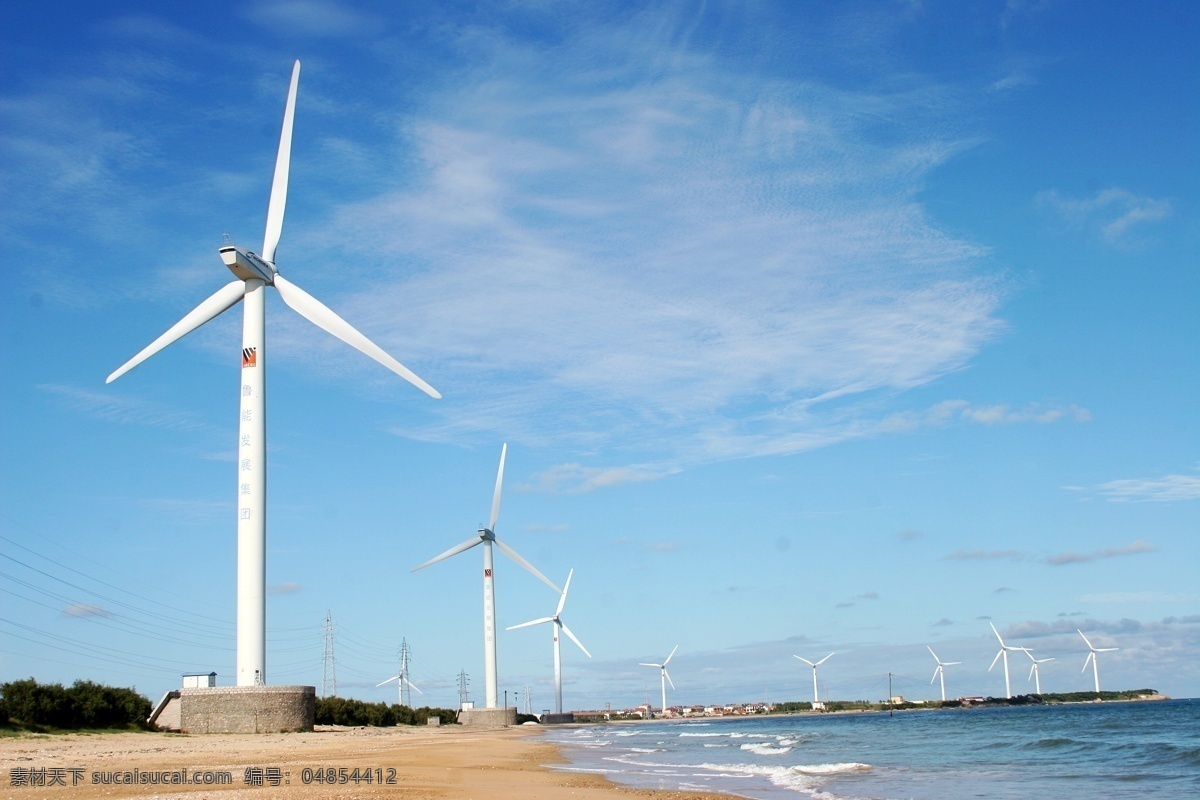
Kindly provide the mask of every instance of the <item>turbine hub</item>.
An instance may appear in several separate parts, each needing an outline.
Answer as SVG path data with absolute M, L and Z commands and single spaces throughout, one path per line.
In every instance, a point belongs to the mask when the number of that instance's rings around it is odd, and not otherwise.
M 256 254 L 243 248 L 232 245 L 227 245 L 220 248 L 219 252 L 224 263 L 237 277 L 244 281 L 255 279 L 263 280 L 267 284 L 272 284 L 277 270 L 274 265 L 266 261 Z

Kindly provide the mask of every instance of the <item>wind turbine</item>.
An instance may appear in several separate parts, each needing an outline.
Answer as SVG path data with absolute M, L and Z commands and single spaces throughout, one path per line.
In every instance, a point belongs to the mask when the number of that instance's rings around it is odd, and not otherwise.
M 398 702 L 403 706 L 403 688 L 405 685 L 423 695 L 423 692 L 414 684 L 402 672 L 380 683 L 376 684 L 376 688 L 381 687 L 393 681 L 397 681 L 398 695 Z
M 578 639 L 561 620 L 561 614 L 563 610 L 573 573 L 573 568 L 569 574 L 559 599 L 557 607 L 553 616 L 541 618 L 509 627 L 505 630 L 512 630 L 536 625 L 548 622 L 552 622 L 556 709 L 556 714 L 562 714 L 562 687 L 561 670 L 560 631 L 565 634 L 591 659 L 590 654 Z
M 1086 671 L 1089 661 L 1093 667 L 1095 683 L 1095 690 L 1098 696 L 1101 690 L 1098 675 L 1098 660 L 1096 654 L 1100 652 L 1109 652 L 1119 650 L 1115 647 L 1109 648 L 1095 648 L 1083 633 L 1078 628 L 1077 631 L 1087 644 L 1090 651 L 1085 661 L 1082 671 Z
M 237 531 L 238 546 L 237 591 L 237 686 L 266 683 L 265 602 L 266 433 L 265 418 L 265 287 L 274 285 L 287 305 L 306 319 L 398 374 L 435 399 L 441 395 L 311 295 L 281 276 L 274 261 L 281 235 L 287 194 L 293 121 L 300 65 L 296 60 L 291 77 L 268 209 L 262 255 L 228 243 L 218 249 L 224 263 L 236 278 L 208 298 L 107 378 L 108 384 L 169 345 L 243 300 L 244 315 L 241 366 L 238 454 Z
M 1033 663 L 1032 664 L 1029 678 L 1035 679 L 1035 690 L 1036 694 L 1041 695 L 1040 684 L 1040 673 L 1039 668 L 1040 664 L 1055 660 L 1054 658 L 1036 659 L 1030 650 L 1026 648 L 1025 651 Z
M 818 699 L 817 668 L 834 654 L 832 651 L 830 654 L 814 663 L 795 654 L 794 657 L 810 665 L 813 671 L 814 697 L 813 704 L 814 710 L 817 706 L 819 701 Z
M 493 543 L 506 555 L 551 587 L 557 593 L 562 593 L 560 589 L 509 546 L 497 538 L 494 531 L 499 513 L 507 443 L 504 443 L 494 490 L 489 525 L 485 528 L 480 528 L 476 535 L 411 570 L 416 571 L 479 545 L 483 544 L 483 596 L 486 708 L 497 708 L 498 697 L 497 674 L 497 657 L 495 627 L 495 602 L 493 568 Z
M 660 681 L 662 689 L 662 714 L 664 717 L 667 708 L 666 703 L 666 686 L 669 682 L 673 691 L 676 688 L 667 671 L 666 667 L 678 648 L 677 644 L 662 664 L 640 662 L 639 665 L 660 668 Z
M 941 662 L 938 656 L 933 652 L 931 647 L 927 645 L 927 648 L 931 653 L 935 659 L 937 666 L 931 680 L 931 684 L 940 677 L 941 679 L 941 698 L 943 703 L 946 702 L 946 695 L 944 681 L 944 666 L 961 664 L 961 662 Z
M 999 660 L 1003 657 L 1006 691 L 1006 697 L 1012 698 L 1012 694 L 1010 686 L 1009 667 L 1007 653 L 1011 651 L 1028 652 L 1025 648 L 1006 645 L 993 624 L 989 622 L 999 642 L 1001 647 L 988 670 L 990 672 Z

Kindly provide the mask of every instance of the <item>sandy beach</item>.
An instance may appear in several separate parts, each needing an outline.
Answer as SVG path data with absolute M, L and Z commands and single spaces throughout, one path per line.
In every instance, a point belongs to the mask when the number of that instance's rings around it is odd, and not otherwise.
M 448 726 L 439 728 L 320 728 L 313 733 L 268 735 L 188 735 L 153 733 L 120 733 L 22 736 L 0 739 L 3 797 L 18 800 L 49 798 L 242 798 L 352 798 L 395 797 L 449 800 L 516 798 L 597 800 L 636 797 L 701 800 L 718 796 L 619 788 L 599 776 L 555 772 L 545 765 L 564 762 L 558 750 L 531 728 L 482 729 Z M 185 784 L 148 783 L 152 772 L 167 780 L 204 781 Z

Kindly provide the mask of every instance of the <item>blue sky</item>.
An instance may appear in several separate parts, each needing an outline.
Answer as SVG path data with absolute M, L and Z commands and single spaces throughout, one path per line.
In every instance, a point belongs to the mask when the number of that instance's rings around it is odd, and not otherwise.
M 837 697 L 883 698 L 889 671 L 906 696 L 935 697 L 929 644 L 947 661 L 949 694 L 1001 694 L 989 622 L 1042 658 L 1045 691 L 1088 689 L 1080 627 L 1101 647 L 1103 686 L 1200 696 L 1198 336 L 1198 13 L 1191 3 L 978 2 L 407 4 L 269 0 L 171 9 L 159 3 L 6 3 L 0 11 L 0 230 L 4 235 L 3 336 L 0 678 L 96 679 L 159 695 L 190 671 L 234 673 L 234 454 L 241 310 L 235 308 L 106 387 L 103 378 L 230 278 L 216 253 L 223 236 L 258 249 L 291 61 L 303 61 L 280 269 L 443 392 L 435 402 L 268 297 L 268 679 L 322 686 L 325 613 L 332 614 L 339 694 L 386 701 L 403 638 L 426 702 L 453 706 L 460 669 L 483 700 L 478 551 L 411 573 L 486 521 L 501 443 L 510 445 L 498 535 L 558 583 L 576 569 L 564 618 L 595 658 L 564 645 L 567 707 L 631 706 L 656 693 L 657 675 L 637 662 L 661 660 L 676 644 L 671 702 L 807 699 L 812 675 L 794 656 L 823 657 L 822 689 Z M 553 706 L 550 633 L 538 627 L 500 636 L 500 678 L 511 700 L 529 684 L 535 709 Z M 555 594 L 498 554 L 498 622 L 507 626 L 552 613 Z

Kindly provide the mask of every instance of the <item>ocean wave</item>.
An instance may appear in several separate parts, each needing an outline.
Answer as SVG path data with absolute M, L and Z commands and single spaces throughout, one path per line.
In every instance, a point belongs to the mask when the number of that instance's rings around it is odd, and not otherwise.
M 623 737 L 629 737 L 639 735 L 640 731 L 623 731 L 621 732 L 617 732 L 614 736 Z
M 665 752 L 665 749 L 661 748 L 648 748 L 632 747 L 629 748 L 631 752 L 646 753 Z
M 778 787 L 814 794 L 827 782 L 830 777 L 839 774 L 872 770 L 870 765 L 854 762 L 845 763 L 787 766 L 772 766 L 741 764 L 700 764 L 701 768 L 725 777 L 763 777 Z
M 791 751 L 792 747 L 778 747 L 768 743 L 751 743 L 741 745 L 740 749 L 762 755 L 781 755 Z
M 702 745 L 706 748 L 721 748 L 730 747 L 730 744 L 716 743 L 705 743 Z
M 678 734 L 679 738 L 691 737 L 691 738 L 714 737 L 724 737 L 731 736 L 735 737 L 744 736 L 744 734 L 731 733 L 725 733 L 703 732 L 699 733 L 683 732 Z

